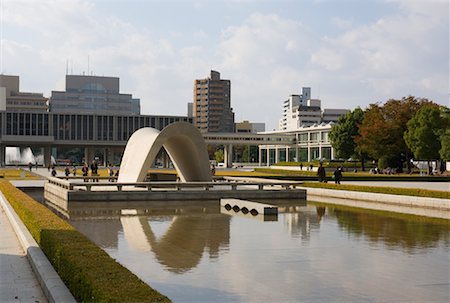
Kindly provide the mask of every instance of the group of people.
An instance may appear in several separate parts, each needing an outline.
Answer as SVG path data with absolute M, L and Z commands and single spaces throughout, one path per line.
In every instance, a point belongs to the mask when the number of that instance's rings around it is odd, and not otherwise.
M 321 182 L 327 182 L 326 177 L 326 173 L 325 168 L 324 168 L 322 163 L 320 163 L 317 171 L 318 181 Z M 333 178 L 335 182 L 335 184 L 340 184 L 341 180 L 342 180 L 343 174 L 342 175 L 343 170 L 342 167 L 337 167 L 335 171 L 333 173 Z
M 85 161 L 81 169 L 82 175 L 83 177 L 87 177 L 89 175 L 89 171 L 91 171 L 91 176 L 96 177 L 94 176 L 99 176 L 98 171 L 98 165 L 97 161 L 93 160 L 90 165 L 89 167 Z M 109 181 L 112 182 L 116 179 L 113 177 L 117 177 L 119 173 L 118 169 L 115 171 L 111 163 L 107 163 L 108 174 L 110 178 Z M 68 163 L 65 167 L 64 172 L 64 173 L 66 177 L 70 177 L 69 176 L 71 172 L 75 177 L 77 173 L 77 169 L 75 163 L 73 163 L 71 169 Z M 52 176 L 56 176 L 57 174 L 55 164 L 47 166 L 49 171 L 51 170 L 51 174 Z M 85 181 L 88 181 L 88 178 L 85 178 Z M 98 182 L 98 179 L 94 179 L 94 180 Z

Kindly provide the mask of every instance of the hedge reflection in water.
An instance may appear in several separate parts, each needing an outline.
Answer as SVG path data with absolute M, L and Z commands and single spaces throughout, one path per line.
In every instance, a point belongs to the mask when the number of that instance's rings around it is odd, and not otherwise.
M 410 253 L 415 253 L 418 249 L 434 248 L 443 240 L 446 247 L 450 244 L 450 220 L 438 219 L 409 215 L 405 215 L 380 211 L 363 210 L 361 209 L 331 205 L 327 205 L 326 210 L 328 216 L 335 217 L 340 228 L 348 232 L 348 234 L 358 238 L 362 237 L 371 242 L 383 242 L 387 248 L 396 249 L 401 249 L 405 252 Z M 325 205 L 317 204 L 316 208 L 318 214 L 324 211 Z

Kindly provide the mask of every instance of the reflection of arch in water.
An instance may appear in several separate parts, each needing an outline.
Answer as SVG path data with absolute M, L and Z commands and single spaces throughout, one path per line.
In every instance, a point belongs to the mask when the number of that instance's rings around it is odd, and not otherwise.
M 192 124 L 185 122 L 178 123 L 172 123 L 161 131 L 150 127 L 142 128 L 133 133 L 127 143 L 121 164 L 118 182 L 140 182 L 144 181 L 148 170 L 154 161 L 160 149 L 164 147 L 172 161 L 182 182 L 191 181 L 212 181 L 209 163 L 209 158 L 204 140 L 201 134 Z
M 124 234 L 127 241 L 134 249 L 142 251 L 151 250 L 160 264 L 166 266 L 168 270 L 177 273 L 183 273 L 197 266 L 201 259 L 206 247 L 208 249 L 210 258 L 217 258 L 221 247 L 228 245 L 230 234 L 229 229 L 230 221 L 230 217 L 216 214 L 202 215 L 176 216 L 163 236 L 158 239 L 153 232 L 147 218 L 135 216 L 121 218 Z

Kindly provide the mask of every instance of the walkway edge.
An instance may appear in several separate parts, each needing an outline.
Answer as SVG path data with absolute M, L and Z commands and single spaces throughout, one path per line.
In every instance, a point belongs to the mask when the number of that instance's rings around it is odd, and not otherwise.
M 450 211 L 450 200 L 448 199 L 431 198 L 425 197 L 410 196 L 387 194 L 363 192 L 358 191 L 336 190 L 320 188 L 314 188 L 304 187 L 307 191 L 307 196 L 311 195 L 345 199 L 358 200 L 387 204 L 407 206 L 436 209 Z
M 5 196 L 0 191 L 0 204 L 4 210 L 23 248 L 27 253 L 27 257 L 33 269 L 45 295 L 49 302 L 64 302 L 71 303 L 76 301 L 51 264 L 26 227 L 9 203 Z

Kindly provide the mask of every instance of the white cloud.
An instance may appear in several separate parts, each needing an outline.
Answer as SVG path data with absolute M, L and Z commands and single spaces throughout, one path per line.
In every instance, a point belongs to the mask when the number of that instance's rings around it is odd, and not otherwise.
M 331 71 L 339 71 L 340 77 L 349 75 L 348 83 L 343 85 L 356 94 L 354 83 L 359 82 L 370 85 L 370 90 L 366 91 L 367 97 L 386 99 L 392 97 L 401 97 L 409 94 L 433 97 L 448 89 L 448 73 L 442 72 L 448 65 L 448 4 L 441 1 L 394 1 L 399 3 L 401 9 L 399 13 L 387 15 L 370 24 L 359 26 L 354 26 L 335 37 L 323 39 L 322 47 L 312 55 L 311 62 L 318 67 L 324 67 Z M 434 81 L 424 80 L 431 77 Z M 446 101 L 437 99 L 441 103 Z
M 336 16 L 331 19 L 332 24 L 336 25 L 338 28 L 343 29 L 347 29 L 352 27 L 353 25 L 353 21 L 348 19 L 344 19 Z
M 220 24 L 218 33 L 199 22 L 189 34 L 182 28 L 162 34 L 151 23 L 139 24 L 111 15 L 106 15 L 94 4 L 86 0 L 59 1 L 55 0 L 31 1 L 4 0 L 4 72 L 21 75 L 21 87 L 26 91 L 42 91 L 47 95 L 55 88 L 61 89 L 67 59 L 74 63 L 73 73 L 87 72 L 87 58 L 90 57 L 90 69 L 99 75 L 117 76 L 121 78 L 121 90 L 141 99 L 143 114 L 186 114 L 186 103 L 192 101 L 193 79 L 207 77 L 210 69 L 220 70 L 222 77 L 232 81 L 232 104 L 238 120 L 248 119 L 267 123 L 270 130 L 274 127 L 281 115 L 281 102 L 291 94 L 300 93 L 301 86 L 312 86 L 313 97 L 322 97 L 324 106 L 351 108 L 377 100 L 382 101 L 392 97 L 401 97 L 409 94 L 432 98 L 441 103 L 448 103 L 448 71 L 449 34 L 447 1 L 425 1 L 389 0 L 389 5 L 397 9 L 370 23 L 363 23 L 341 17 L 338 11 L 332 21 L 334 34 L 317 35 L 318 31 L 302 21 L 276 13 L 251 13 L 242 19 L 227 19 L 230 24 Z

